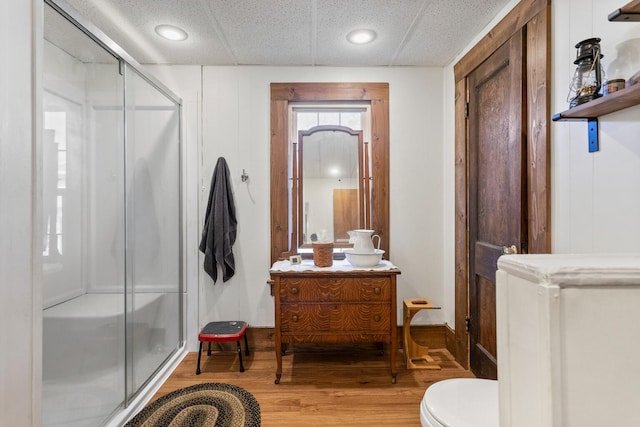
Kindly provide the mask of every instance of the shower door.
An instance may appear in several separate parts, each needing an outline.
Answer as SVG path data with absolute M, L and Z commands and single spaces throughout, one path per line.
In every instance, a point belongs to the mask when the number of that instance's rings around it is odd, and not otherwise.
M 154 86 L 131 67 L 127 65 L 125 69 L 126 151 L 125 157 L 126 171 L 126 267 L 127 393 L 128 399 L 138 391 L 177 347 L 180 339 L 180 210 L 180 173 L 179 126 L 180 112 L 179 105 L 159 91 Z
M 42 178 L 43 340 L 42 418 L 44 426 L 100 426 L 125 399 L 124 279 L 125 275 L 124 218 L 124 88 L 119 59 L 108 52 L 50 6 L 45 4 L 42 73 L 43 96 Z
M 127 54 L 112 49 L 113 44 L 73 12 L 63 8 L 51 0 L 45 0 L 42 63 L 43 106 L 41 207 L 42 216 L 43 328 L 43 424 L 47 426 L 101 426 L 125 408 L 182 345 L 180 173 L 180 101 L 142 71 Z

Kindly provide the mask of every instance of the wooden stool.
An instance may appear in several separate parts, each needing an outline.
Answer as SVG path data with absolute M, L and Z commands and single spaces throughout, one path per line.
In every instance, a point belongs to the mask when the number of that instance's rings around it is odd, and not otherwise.
M 245 347 L 245 354 L 249 356 L 249 350 L 246 333 L 247 326 L 245 322 L 241 321 L 222 321 L 218 322 L 210 322 L 203 328 L 198 336 L 200 342 L 198 356 L 196 375 L 201 374 L 200 365 L 203 343 L 208 341 L 208 356 L 211 356 L 211 342 L 228 342 L 237 341 L 237 350 L 239 358 L 240 368 L 240 372 L 244 372 L 240 340 L 244 335 Z
M 433 358 L 428 354 L 429 348 L 415 342 L 411 337 L 410 328 L 411 321 L 417 312 L 423 309 L 439 309 L 440 307 L 433 306 L 431 302 L 423 297 L 418 299 L 406 300 L 403 301 L 403 346 L 407 369 L 431 369 L 436 370 L 441 368 Z

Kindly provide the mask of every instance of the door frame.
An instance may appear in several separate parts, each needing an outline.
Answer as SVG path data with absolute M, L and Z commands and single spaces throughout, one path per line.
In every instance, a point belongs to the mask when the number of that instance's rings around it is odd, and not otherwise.
M 455 358 L 464 367 L 469 369 L 470 342 L 467 330 L 467 321 L 469 314 L 469 207 L 468 121 L 467 117 L 468 91 L 467 76 L 503 44 L 519 31 L 526 34 L 526 54 L 523 75 L 526 79 L 525 99 L 526 123 L 521 124 L 525 135 L 526 145 L 527 201 L 528 253 L 549 253 L 551 248 L 550 163 L 550 84 L 551 62 L 551 0 L 522 0 L 475 46 L 454 66 L 455 94 Z

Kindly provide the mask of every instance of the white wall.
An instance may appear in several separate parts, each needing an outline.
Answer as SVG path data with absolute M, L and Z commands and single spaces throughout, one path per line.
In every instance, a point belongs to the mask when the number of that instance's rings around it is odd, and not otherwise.
M 398 284 L 399 313 L 401 317 L 401 301 L 406 298 L 429 297 L 437 304 L 442 304 L 442 149 L 441 73 L 439 69 L 419 68 L 231 67 L 204 67 L 203 72 L 203 139 L 199 223 L 201 227 L 209 189 L 209 183 L 217 157 L 225 157 L 229 165 L 239 225 L 238 238 L 233 249 L 236 262 L 236 275 L 224 284 L 220 278 L 215 285 L 203 271 L 199 259 L 200 285 L 200 325 L 213 320 L 241 318 L 254 326 L 274 326 L 273 300 L 267 286 L 270 252 L 269 156 L 270 136 L 270 82 L 298 82 L 371 81 L 390 82 L 391 183 L 391 208 L 390 241 L 391 259 L 402 271 Z M 441 323 L 440 311 L 433 311 L 429 322 Z M 240 179 L 243 168 L 250 177 L 245 184 Z
M 390 83 L 391 187 L 391 259 L 403 271 L 398 280 L 398 322 L 401 323 L 402 299 L 428 296 L 436 305 L 443 305 L 442 197 L 442 109 L 439 101 L 442 97 L 442 72 L 435 68 L 222 67 L 203 67 L 187 66 L 152 66 L 147 68 L 166 85 L 185 100 L 184 122 L 188 131 L 184 142 L 186 149 L 186 183 L 184 190 L 186 205 L 186 273 L 189 292 L 187 308 L 189 349 L 196 350 L 195 332 L 210 320 L 241 319 L 256 327 L 274 327 L 273 299 L 267 286 L 270 252 L 269 152 L 270 148 L 270 82 L 292 82 L 377 81 Z M 236 274 L 225 284 L 219 275 L 216 285 L 202 269 L 202 254 L 197 251 L 214 166 L 219 156 L 225 157 L 229 165 L 239 225 L 237 241 L 233 248 L 236 265 Z M 442 311 L 424 311 L 415 321 L 426 323 L 442 323 Z M 250 177 L 246 183 L 240 179 L 243 169 Z M 197 170 L 198 184 L 192 183 Z M 201 110 L 197 107 L 201 96 Z M 199 291 L 194 299 L 194 288 Z
M 640 105 L 600 118 L 600 152 L 587 153 L 587 123 L 560 122 L 552 124 L 552 233 L 553 251 L 558 253 L 639 252 L 640 247 L 640 111 Z M 555 0 L 552 4 L 554 40 L 551 108 L 554 113 L 568 108 L 566 100 L 570 80 L 575 69 L 573 62 L 576 55 L 575 44 L 587 38 L 598 37 L 602 39 L 601 44 L 605 71 L 618 56 L 618 47 L 622 42 L 634 39 L 635 52 L 640 52 L 640 23 L 610 23 L 606 16 L 627 2 L 619 0 Z M 640 59 L 636 56 L 632 62 L 634 71 L 640 71 Z M 619 76 L 607 75 L 612 79 Z
M 35 69 L 41 47 L 41 32 L 36 24 L 41 18 L 40 1 L 0 2 L 0 54 L 3 59 L 0 63 L 0 187 L 0 204 L 2 211 L 0 218 L 0 309 L 0 379 L 0 426 L 23 426 L 40 425 L 41 359 L 41 274 L 31 267 L 41 264 L 33 248 L 39 240 L 33 221 L 36 216 L 34 210 L 34 179 L 39 172 L 39 165 L 33 163 L 33 155 L 37 142 L 33 129 L 39 129 L 38 107 L 40 100 L 34 89 Z

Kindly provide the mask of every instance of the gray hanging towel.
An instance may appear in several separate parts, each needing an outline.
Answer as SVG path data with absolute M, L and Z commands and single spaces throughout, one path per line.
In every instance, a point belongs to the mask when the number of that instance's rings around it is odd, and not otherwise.
M 236 240 L 237 224 L 234 201 L 229 178 L 229 170 L 225 159 L 221 156 L 217 161 L 212 178 L 209 197 L 199 250 L 205 254 L 204 269 L 211 277 L 215 283 L 217 279 L 217 264 L 221 267 L 224 283 L 235 274 L 235 264 L 232 246 Z

